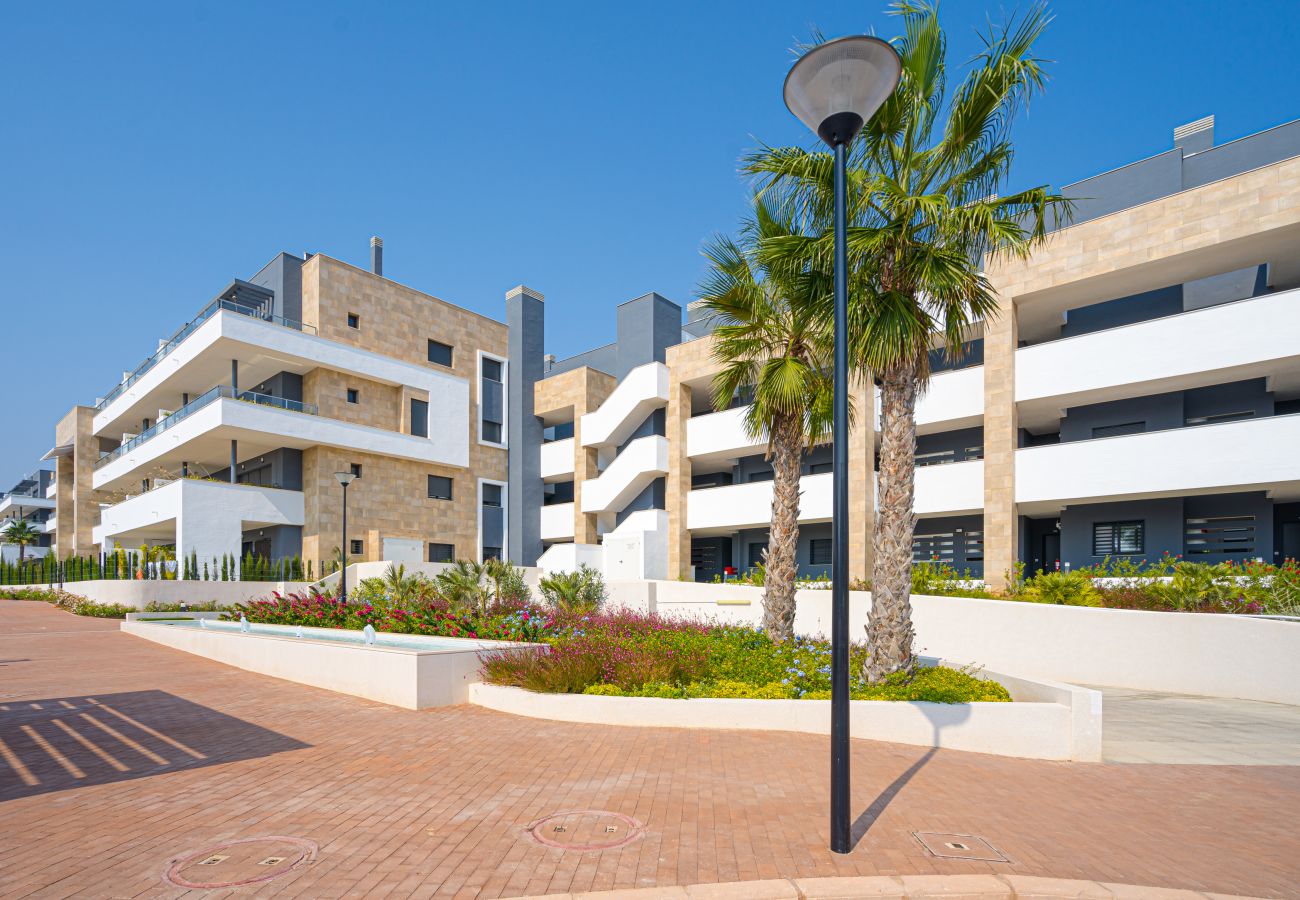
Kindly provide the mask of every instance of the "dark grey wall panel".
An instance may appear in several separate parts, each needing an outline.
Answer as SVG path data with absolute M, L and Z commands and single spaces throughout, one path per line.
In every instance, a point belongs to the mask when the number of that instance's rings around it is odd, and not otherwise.
M 543 484 L 540 472 L 540 453 L 543 436 L 542 421 L 534 415 L 534 385 L 543 378 L 545 313 L 543 301 L 527 293 L 515 293 L 507 299 L 508 351 L 508 468 L 508 555 L 519 565 L 534 565 L 542 550 L 540 531 L 540 509 L 543 504 Z

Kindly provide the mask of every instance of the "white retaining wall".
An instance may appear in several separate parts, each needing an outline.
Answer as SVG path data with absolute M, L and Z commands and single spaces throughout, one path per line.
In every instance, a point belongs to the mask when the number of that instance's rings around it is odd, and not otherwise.
M 980 676 L 999 681 L 1008 688 L 1016 702 L 952 704 L 924 702 L 852 701 L 850 716 L 851 735 L 856 738 L 1037 759 L 1089 761 L 1101 760 L 1102 704 L 1099 692 L 1051 682 L 1040 682 L 984 671 Z M 675 699 L 536 693 L 514 687 L 475 682 L 468 692 L 472 703 L 511 714 L 562 721 L 612 725 L 788 731 L 828 735 L 830 724 L 830 701 L 805 700 L 761 700 L 717 698 Z
M 976 663 L 1001 672 L 1065 682 L 1115 686 L 1209 696 L 1300 704 L 1300 623 L 1231 615 L 1114 610 L 952 597 L 913 596 L 917 652 Z M 762 587 L 663 582 L 610 582 L 611 604 L 661 613 L 756 624 L 762 619 Z M 823 590 L 800 590 L 797 595 L 796 632 L 806 635 L 828 635 L 830 622 L 830 592 Z M 870 593 L 850 593 L 850 635 L 855 640 L 862 640 L 870 606 Z
M 187 603 L 193 605 L 211 602 L 227 606 L 269 596 L 274 591 L 284 593 L 302 590 L 309 586 L 305 582 L 233 581 L 95 580 L 75 582 L 64 582 L 63 590 L 102 604 L 121 604 L 143 610 L 151 602 L 166 604 Z M 40 584 L 31 586 L 41 588 L 47 585 Z

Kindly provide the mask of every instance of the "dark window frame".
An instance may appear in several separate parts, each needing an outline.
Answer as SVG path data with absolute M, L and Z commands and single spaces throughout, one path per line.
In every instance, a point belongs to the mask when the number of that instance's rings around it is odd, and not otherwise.
M 409 410 L 410 434 L 417 437 L 428 438 L 428 415 L 429 405 L 427 401 L 416 398 L 410 398 Z M 417 404 L 422 404 L 424 409 L 421 415 L 417 408 Z
M 454 367 L 455 350 L 454 346 L 438 341 L 431 339 L 427 339 L 427 361 L 431 363 L 449 368 Z M 445 350 L 446 362 L 444 362 L 440 359 L 435 357 L 435 349 L 437 349 L 439 355 L 441 355 L 441 351 Z
M 1092 439 L 1100 439 L 1144 433 L 1147 431 L 1147 424 L 1145 420 L 1098 426 L 1094 426 L 1091 430 Z
M 830 566 L 833 561 L 833 538 L 811 538 L 809 542 L 809 566 Z
M 448 501 L 454 500 L 454 478 L 450 476 L 442 476 L 431 474 L 427 475 L 427 489 L 428 499 Z M 440 496 L 435 491 L 435 481 L 446 481 L 446 496 Z
M 504 495 L 504 486 L 499 484 L 489 483 L 486 482 L 481 485 L 481 495 L 480 502 L 482 507 L 497 509 L 503 507 Z M 497 498 L 495 502 L 489 502 L 488 497 L 489 489 L 494 489 L 497 494 Z
M 347 388 L 345 395 L 346 402 L 350 404 L 359 404 L 359 389 L 353 388 Z
M 364 555 L 364 541 L 361 539 L 351 539 L 349 555 L 352 556 Z
M 1097 558 L 1108 556 L 1132 556 L 1145 554 L 1145 520 L 1115 520 L 1092 522 L 1092 555 Z M 1123 534 L 1124 528 L 1136 528 L 1137 538 L 1137 550 L 1125 550 Z M 1108 546 L 1102 543 L 1108 540 Z
M 349 312 L 347 315 L 347 327 L 352 329 L 359 330 L 360 326 L 360 318 L 359 314 Z
M 427 546 L 427 554 L 429 562 L 455 562 L 455 544 L 449 543 L 429 542 Z M 446 558 L 435 558 L 435 547 L 439 557 L 441 557 L 444 550 L 446 551 Z
M 362 464 L 356 463 L 351 463 L 350 468 L 351 474 L 356 478 L 362 478 L 363 467 Z

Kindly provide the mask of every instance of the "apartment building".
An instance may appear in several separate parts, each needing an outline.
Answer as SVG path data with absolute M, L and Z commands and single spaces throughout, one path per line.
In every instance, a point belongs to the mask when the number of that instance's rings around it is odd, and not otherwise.
M 985 268 L 1002 301 L 1001 315 L 972 335 L 967 355 L 955 363 L 936 350 L 932 381 L 918 408 L 915 559 L 943 561 L 996 584 L 1020 561 L 1031 570 L 1092 565 L 1108 556 L 1155 560 L 1165 553 L 1206 561 L 1300 557 L 1300 338 L 1300 121 L 1215 147 L 1212 117 L 1176 129 L 1171 150 L 1062 189 L 1077 201 L 1076 215 L 1027 260 L 988 260 Z M 585 561 L 620 575 L 707 579 L 761 561 L 770 517 L 771 475 L 763 443 L 744 434 L 743 406 L 715 411 L 709 395 L 714 364 L 708 323 L 653 293 L 618 307 L 617 342 L 562 361 L 548 361 L 518 411 L 535 417 L 535 430 L 512 456 L 512 485 L 541 509 L 518 514 L 517 558 L 562 567 Z M 861 424 L 851 437 L 851 577 L 869 573 L 878 402 L 864 387 L 854 391 Z M 820 574 L 830 568 L 830 453 L 817 447 L 805 457 L 798 558 L 801 574 Z
M 508 436 L 504 398 L 508 379 L 507 326 L 382 277 L 382 241 L 373 239 L 369 271 L 321 254 L 278 255 L 249 279 L 236 279 L 91 406 L 77 406 L 57 425 L 55 445 L 45 458 L 54 460 L 54 539 L 60 556 L 144 545 L 172 545 L 179 556 L 207 560 L 231 552 L 327 561 L 338 553 L 342 540 L 342 489 L 334 473 L 349 472 L 356 476 L 348 490 L 348 552 L 351 559 L 414 561 L 505 556 Z
M 616 306 L 616 340 L 561 361 L 546 355 L 546 303 L 541 293 L 522 285 L 506 293 L 504 322 L 484 317 L 382 277 L 382 243 L 374 240 L 369 271 L 323 255 L 279 255 L 247 280 L 236 279 L 91 406 L 75 407 L 56 427 L 48 531 L 59 555 L 151 543 L 206 558 L 230 552 L 329 560 L 340 546 L 342 493 L 333 473 L 356 473 L 348 493 L 349 555 L 357 559 L 405 561 L 500 557 L 561 570 L 588 563 L 614 578 L 711 578 L 757 564 L 767 545 L 772 476 L 764 439 L 744 433 L 745 398 L 714 409 L 711 322 L 654 292 Z M 1028 259 L 985 261 L 1003 311 L 971 335 L 965 356 L 955 362 L 936 349 L 931 384 L 917 407 L 916 560 L 938 559 L 996 584 L 1019 562 L 1031 570 L 1092 565 L 1105 558 L 1157 559 L 1164 553 L 1209 561 L 1300 557 L 1300 120 L 1216 147 L 1211 118 L 1177 128 L 1172 149 L 1062 189 L 1077 202 L 1076 215 Z M 858 425 L 850 436 L 850 576 L 869 574 L 879 403 L 866 383 L 852 389 Z M 802 575 L 825 574 L 830 566 L 831 460 L 828 447 L 805 454 L 798 561 Z
M 54 487 L 53 474 L 49 469 L 37 469 L 21 478 L 7 491 L 0 493 L 0 533 L 13 521 L 26 521 L 40 534 L 36 544 L 27 545 L 22 554 L 26 557 L 37 558 L 50 553 L 53 529 L 57 523 L 53 520 L 54 508 Z M 19 555 L 19 546 L 0 544 L 0 558 L 7 562 L 16 561 Z

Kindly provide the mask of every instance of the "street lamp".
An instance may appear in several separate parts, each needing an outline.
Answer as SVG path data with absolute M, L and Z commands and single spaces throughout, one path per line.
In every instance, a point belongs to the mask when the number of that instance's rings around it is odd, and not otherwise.
M 341 485 L 343 490 L 342 511 L 342 529 L 341 560 L 342 564 L 340 586 L 340 598 L 345 604 L 347 600 L 347 588 L 346 575 L 348 546 L 347 527 L 347 489 L 356 477 L 354 473 L 350 472 L 335 472 L 335 477 Z
M 847 346 L 846 159 L 849 144 L 896 87 L 901 73 L 901 60 L 888 42 L 871 36 L 850 36 L 819 45 L 797 60 L 784 83 L 784 100 L 790 111 L 834 150 L 834 275 L 832 596 L 831 807 L 831 850 L 847 854 L 851 849 L 849 730 L 850 700 L 849 676 L 848 507 L 848 367 Z

